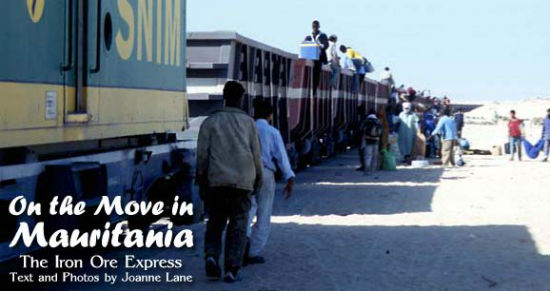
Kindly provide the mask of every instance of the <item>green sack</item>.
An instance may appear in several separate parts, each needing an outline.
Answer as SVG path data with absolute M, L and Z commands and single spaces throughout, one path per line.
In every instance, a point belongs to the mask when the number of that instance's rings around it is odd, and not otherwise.
M 396 166 L 395 159 L 393 152 L 391 152 L 385 149 L 384 148 L 381 152 L 382 156 L 382 170 L 389 171 L 395 171 L 397 170 Z

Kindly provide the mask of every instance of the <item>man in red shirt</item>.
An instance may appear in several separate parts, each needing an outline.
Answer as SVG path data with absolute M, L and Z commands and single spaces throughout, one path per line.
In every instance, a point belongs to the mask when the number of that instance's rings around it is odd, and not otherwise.
M 522 128 L 523 130 L 523 120 L 516 118 L 516 114 L 515 110 L 510 110 L 510 119 L 508 123 L 509 141 L 510 152 L 511 154 L 510 161 L 514 160 L 516 149 L 518 154 L 518 160 L 521 161 L 522 159 L 522 153 L 521 146 L 523 135 Z

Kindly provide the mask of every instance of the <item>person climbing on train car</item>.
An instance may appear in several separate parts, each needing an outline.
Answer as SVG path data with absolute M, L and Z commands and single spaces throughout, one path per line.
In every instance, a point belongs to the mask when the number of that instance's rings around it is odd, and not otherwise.
M 290 198 L 294 183 L 295 175 L 292 170 L 283 140 L 279 130 L 270 125 L 273 113 L 273 107 L 267 102 L 263 101 L 256 104 L 255 112 L 256 124 L 260 141 L 262 155 L 263 169 L 263 180 L 262 185 L 256 195 L 252 196 L 252 205 L 249 214 L 249 220 L 247 226 L 248 244 L 245 252 L 244 265 L 257 264 L 264 264 L 265 258 L 261 254 L 268 240 L 270 232 L 270 224 L 276 187 L 275 174 L 279 168 L 283 179 L 286 183 L 283 192 L 285 199 Z M 254 217 L 256 217 L 256 222 L 252 224 Z
M 417 131 L 418 118 L 412 109 L 411 103 L 405 102 L 402 107 L 403 107 L 403 111 L 399 115 L 398 140 L 399 148 L 401 155 L 401 159 L 404 163 L 411 157 L 415 143 Z
M 379 143 L 383 133 L 383 127 L 381 122 L 378 118 L 376 114 L 375 110 L 371 109 L 368 114 L 361 127 L 363 135 L 361 146 L 364 152 L 364 174 L 369 175 L 373 174 L 376 169 L 378 165 L 378 161 Z
M 205 266 L 207 278 L 216 279 L 221 278 L 221 269 L 218 263 L 222 248 L 222 234 L 227 225 L 225 241 L 225 270 L 224 281 L 231 283 L 242 279 L 238 271 L 241 267 L 247 240 L 247 232 L 248 215 L 251 205 L 251 194 L 260 188 L 263 179 L 262 174 L 263 168 L 259 138 L 254 120 L 240 109 L 245 91 L 240 83 L 233 81 L 228 81 L 225 85 L 223 92 L 226 107 L 215 112 L 203 122 L 200 128 L 197 145 L 196 180 L 201 189 L 209 218 L 206 226 L 205 241 Z
M 455 166 L 454 151 L 454 146 L 456 145 L 457 137 L 457 131 L 455 122 L 452 116 L 452 109 L 448 107 L 444 109 L 443 114 L 444 116 L 440 118 L 435 129 L 431 134 L 430 139 L 438 134 L 442 134 L 442 164 L 445 166 Z
M 326 51 L 328 63 L 330 64 L 331 70 L 331 78 L 330 83 L 332 88 L 335 88 L 337 85 L 337 77 L 339 73 L 340 69 L 340 58 L 338 53 L 337 44 L 337 36 L 332 34 L 329 38 L 329 46 Z
M 510 152 L 510 161 L 514 161 L 515 154 L 517 150 L 518 160 L 521 161 L 522 159 L 522 140 L 524 135 L 523 130 L 523 120 L 516 118 L 516 110 L 510 110 L 510 119 L 508 123 L 509 148 Z
M 350 69 L 355 72 L 354 77 L 354 83 L 353 87 L 356 92 L 359 90 L 360 86 L 364 79 L 366 73 L 365 70 L 365 65 L 366 59 L 358 52 L 352 48 L 344 45 L 340 45 L 340 50 L 345 56 L 343 63 L 345 68 Z
M 550 107 L 547 111 L 547 115 L 544 119 L 543 123 L 542 136 L 541 138 L 544 142 L 544 155 L 543 162 L 547 162 L 549 157 L 550 151 Z
M 305 41 L 312 41 L 317 43 L 320 47 L 320 54 L 318 60 L 314 61 L 313 72 L 313 93 L 315 96 L 320 81 L 320 77 L 323 64 L 328 64 L 327 51 L 326 51 L 329 47 L 329 41 L 327 35 L 320 30 L 321 26 L 319 20 L 314 20 L 312 23 L 312 33 L 305 37 Z

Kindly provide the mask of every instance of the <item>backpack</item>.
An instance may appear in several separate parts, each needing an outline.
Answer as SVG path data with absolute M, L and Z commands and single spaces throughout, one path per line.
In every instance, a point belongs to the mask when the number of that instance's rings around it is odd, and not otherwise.
M 377 119 L 368 118 L 365 122 L 365 126 L 364 131 L 365 137 L 369 139 L 376 139 L 381 137 L 383 131 L 382 127 L 381 122 Z

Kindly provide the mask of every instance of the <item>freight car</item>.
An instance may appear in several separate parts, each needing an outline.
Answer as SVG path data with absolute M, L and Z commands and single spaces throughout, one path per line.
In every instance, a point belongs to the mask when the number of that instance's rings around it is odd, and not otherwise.
M 384 110 L 390 96 L 390 89 L 379 82 L 366 78 L 358 89 L 353 88 L 353 71 L 344 69 L 338 74 L 335 83 L 331 84 L 331 70 L 327 65 L 322 70 L 317 94 L 313 94 L 312 81 L 313 65 L 311 61 L 299 59 L 297 55 L 260 43 L 234 32 L 195 32 L 187 34 L 187 85 L 191 117 L 203 116 L 223 106 L 222 88 L 226 80 L 238 80 L 245 86 L 246 94 L 243 109 L 253 116 L 255 100 L 268 100 L 274 107 L 273 125 L 280 130 L 295 168 L 317 163 L 323 157 L 330 156 L 354 144 L 353 138 L 358 128 L 361 115 L 371 109 Z
M 8 202 L 18 195 L 24 195 L 28 200 L 49 201 L 53 195 L 69 195 L 93 208 L 102 196 L 121 195 L 124 202 L 132 200 L 160 200 L 173 201 L 173 195 L 181 195 L 185 199 L 200 204 L 191 187 L 194 157 L 192 148 L 187 148 L 185 142 L 177 139 L 176 134 L 186 128 L 188 123 L 188 106 L 186 94 L 185 41 L 185 0 L 140 1 L 136 0 L 98 0 L 94 1 L 66 0 L 52 1 L 35 0 L 31 1 L 2 1 L 0 5 L 0 156 L 0 218 L 3 222 L 0 234 L 0 260 L 6 260 L 29 250 L 23 246 L 7 247 L 20 221 L 26 221 L 33 227 L 37 217 L 8 215 Z M 103 227 L 105 221 L 119 221 L 125 217 L 93 217 L 63 218 L 43 216 L 40 220 L 64 229 Z M 151 221 L 130 219 L 130 227 L 143 227 Z

